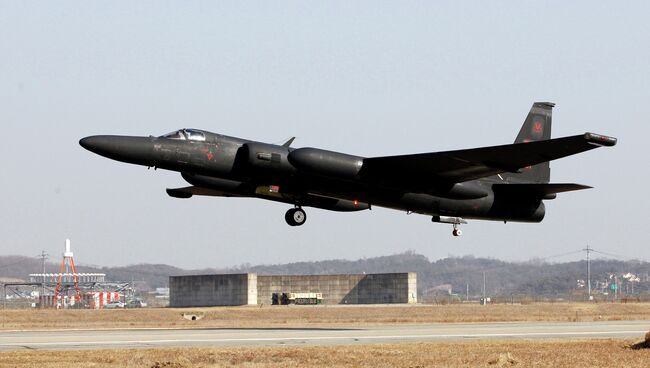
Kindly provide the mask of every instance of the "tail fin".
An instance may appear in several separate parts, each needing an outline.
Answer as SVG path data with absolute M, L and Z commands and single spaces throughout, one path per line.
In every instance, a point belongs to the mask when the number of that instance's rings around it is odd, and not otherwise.
M 552 109 L 555 104 L 548 102 L 535 102 L 532 106 L 520 131 L 516 138 L 515 143 L 525 143 L 534 141 L 547 140 L 551 138 L 552 115 Z M 550 180 L 550 166 L 548 161 L 540 164 L 529 167 L 523 169 L 521 173 L 513 174 L 501 174 L 515 180 L 536 183 L 548 183 Z

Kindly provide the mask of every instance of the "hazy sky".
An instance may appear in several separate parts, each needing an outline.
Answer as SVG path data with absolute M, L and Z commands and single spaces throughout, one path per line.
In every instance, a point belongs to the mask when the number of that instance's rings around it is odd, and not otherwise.
M 647 2 L 543 1 L 306 2 L 194 2 L 190 1 L 60 2 L 0 1 L 0 125 L 3 136 L 0 146 L 0 253 L 34 256 L 44 249 L 58 260 L 66 237 L 71 237 L 77 263 L 108 265 L 162 262 L 184 267 L 205 267 L 375 256 L 414 250 L 434 259 L 463 254 L 521 260 L 576 250 L 588 245 L 607 252 L 650 259 L 649 158 L 650 120 L 650 7 Z M 296 135 L 295 147 L 311 146 L 368 156 L 426 152 L 512 143 L 533 101 L 555 101 L 553 137 L 592 131 L 619 137 L 619 145 L 552 162 L 552 181 L 591 184 L 595 189 L 561 195 L 547 204 L 547 218 L 540 224 L 529 224 L 471 221 L 461 238 L 451 238 L 451 226 L 431 223 L 429 217 L 381 209 L 348 215 L 308 208 L 308 224 L 298 228 L 284 224 L 286 205 L 250 199 L 199 198 L 180 200 L 167 197 L 165 188 L 185 185 L 179 174 L 119 163 L 90 153 L 77 145 L 81 137 L 97 134 L 159 135 L 183 127 L 194 127 L 235 136 L 277 143 Z

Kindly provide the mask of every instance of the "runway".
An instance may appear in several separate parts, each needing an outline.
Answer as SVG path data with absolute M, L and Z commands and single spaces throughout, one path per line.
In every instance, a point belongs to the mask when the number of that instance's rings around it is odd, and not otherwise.
M 650 328 L 650 321 L 616 321 L 612 322 L 593 322 L 561 323 L 553 322 L 438 324 L 404 324 L 398 325 L 331 328 L 275 328 L 225 329 L 221 328 L 205 329 L 125 329 L 20 331 L 0 331 L 0 351 L 9 351 L 27 349 L 95 349 L 218 346 L 254 346 L 321 345 L 442 341 L 469 341 L 491 339 L 561 339 L 594 338 L 642 338 Z

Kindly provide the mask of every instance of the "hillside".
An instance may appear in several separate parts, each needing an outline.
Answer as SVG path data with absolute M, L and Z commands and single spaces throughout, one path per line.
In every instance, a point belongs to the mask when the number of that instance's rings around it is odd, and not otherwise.
M 273 265 L 242 266 L 225 269 L 184 270 L 173 266 L 161 264 L 144 264 L 119 267 L 104 267 L 78 266 L 78 272 L 104 272 L 110 281 L 135 281 L 141 291 L 166 286 L 170 275 L 217 273 L 233 273 L 254 272 L 267 275 L 288 274 L 331 274 L 354 273 L 417 272 L 419 294 L 424 297 L 432 297 L 449 294 L 449 290 L 462 296 L 469 290 L 470 297 L 482 294 L 484 271 L 486 278 L 486 291 L 489 295 L 506 297 L 517 295 L 561 297 L 586 293 L 586 261 L 559 263 L 548 263 L 539 261 L 523 262 L 507 262 L 494 259 L 476 258 L 471 256 L 453 257 L 432 261 L 422 255 L 410 252 L 400 254 L 354 260 L 331 260 Z M 592 278 L 592 288 L 595 293 L 611 292 L 611 284 L 618 278 L 619 290 L 625 295 L 650 295 L 650 262 L 597 259 L 591 262 Z M 0 278 L 15 279 L 27 279 L 27 274 L 41 272 L 40 259 L 20 256 L 0 256 Z M 48 261 L 45 265 L 45 272 L 57 272 L 57 264 Z

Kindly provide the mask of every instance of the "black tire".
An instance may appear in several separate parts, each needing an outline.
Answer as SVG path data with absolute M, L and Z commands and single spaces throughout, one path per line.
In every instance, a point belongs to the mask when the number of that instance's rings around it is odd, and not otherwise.
M 296 225 L 293 219 L 293 214 L 296 209 L 289 209 L 285 214 L 285 221 L 286 221 L 288 225 L 292 226 L 296 226 Z

